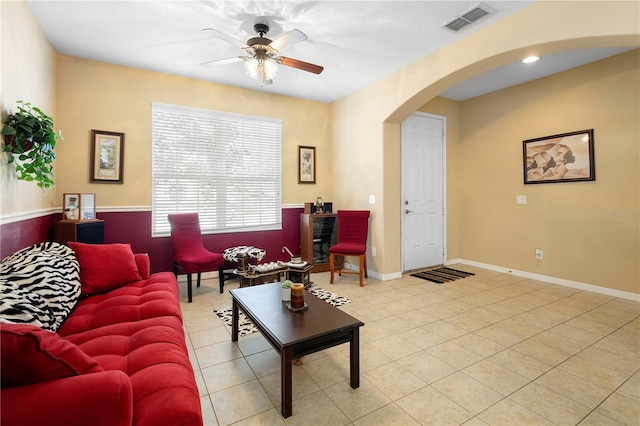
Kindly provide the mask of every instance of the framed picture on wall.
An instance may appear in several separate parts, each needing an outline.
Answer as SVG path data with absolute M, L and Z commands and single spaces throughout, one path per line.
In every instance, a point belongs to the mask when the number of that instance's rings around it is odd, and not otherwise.
M 526 140 L 523 141 L 523 156 L 524 184 L 553 183 L 564 182 L 595 181 L 594 142 L 594 129 L 590 129 Z
M 309 183 L 316 184 L 316 168 L 315 147 L 305 146 L 298 146 L 299 168 L 299 176 L 298 183 Z
M 124 133 L 95 130 L 91 130 L 91 161 L 90 182 L 95 183 L 123 183 L 124 138 Z

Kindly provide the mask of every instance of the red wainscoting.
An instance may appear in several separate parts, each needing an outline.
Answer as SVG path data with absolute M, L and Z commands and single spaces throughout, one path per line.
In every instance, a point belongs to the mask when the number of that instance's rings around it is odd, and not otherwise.
M 0 259 L 4 259 L 7 256 L 23 248 L 52 238 L 53 223 L 59 215 L 49 215 L 25 220 L 6 224 L 0 226 Z
M 152 272 L 172 271 L 172 249 L 170 237 L 151 238 L 151 211 L 142 212 L 105 212 L 96 214 L 97 218 L 104 220 L 105 243 L 130 243 L 135 253 L 149 253 Z M 250 245 L 268 250 L 264 261 L 288 260 L 288 255 L 280 251 L 285 245 L 296 255 L 300 253 L 300 214 L 304 212 L 302 208 L 287 208 L 282 210 L 283 229 L 279 231 L 268 231 L 205 235 L 203 237 L 205 247 L 213 251 L 220 252 L 226 248 L 241 245 Z M 3 225 L 0 229 L 2 239 L 1 250 L 2 258 L 24 247 L 52 238 L 53 223 L 61 219 L 59 213 L 41 218 L 33 219 Z

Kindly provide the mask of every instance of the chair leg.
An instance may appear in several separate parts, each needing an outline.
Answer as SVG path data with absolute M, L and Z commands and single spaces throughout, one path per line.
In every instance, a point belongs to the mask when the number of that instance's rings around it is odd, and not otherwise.
M 224 270 L 224 266 L 220 266 L 218 270 L 219 280 L 219 289 L 220 293 L 223 293 L 224 289 L 224 281 L 225 277 Z
M 188 299 L 188 303 L 191 303 L 192 301 L 192 276 L 190 272 L 188 275 L 187 273 Z
M 200 287 L 201 279 L 201 272 L 198 272 L 197 275 L 197 285 L 198 289 Z
M 365 264 L 364 266 L 365 260 L 365 256 L 363 255 L 359 255 L 359 281 L 360 287 L 363 287 L 363 275 L 365 272 Z
M 364 277 L 367 278 L 368 278 L 368 274 L 367 261 L 366 252 L 363 256 L 364 260 Z
M 178 274 L 178 265 L 175 263 L 173 263 L 173 271 L 176 278 L 177 278 Z
M 329 254 L 330 272 L 330 284 L 333 284 L 334 282 L 334 269 L 335 263 L 334 254 L 332 253 Z

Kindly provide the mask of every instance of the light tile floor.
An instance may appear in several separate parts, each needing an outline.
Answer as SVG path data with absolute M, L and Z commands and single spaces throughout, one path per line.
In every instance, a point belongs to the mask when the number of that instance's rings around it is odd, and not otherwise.
M 278 355 L 258 332 L 240 339 L 236 345 L 230 341 L 230 330 L 212 311 L 231 307 L 230 289 L 238 287 L 237 279 L 227 282 L 224 294 L 219 294 L 217 278 L 204 279 L 201 288 L 194 288 L 193 304 L 186 303 L 185 277 L 180 277 L 182 305 L 190 355 L 200 392 L 205 425 L 538 425 L 639 425 L 640 421 L 640 303 L 461 265 L 451 266 L 477 275 L 441 286 L 409 275 L 390 281 L 367 280 L 361 289 L 355 276 L 343 276 L 330 286 L 328 273 L 312 274 L 312 279 L 317 285 L 353 300 L 340 308 L 366 324 L 361 330 L 361 387 L 353 391 L 349 385 L 349 353 L 347 344 L 304 357 L 302 366 L 293 366 L 293 415 L 285 420 L 280 416 L 280 371 Z

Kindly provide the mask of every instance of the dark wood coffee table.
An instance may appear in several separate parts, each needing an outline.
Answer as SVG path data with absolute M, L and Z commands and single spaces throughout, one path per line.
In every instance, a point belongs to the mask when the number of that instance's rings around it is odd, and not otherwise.
M 291 361 L 296 358 L 344 343 L 350 342 L 350 386 L 355 389 L 359 387 L 359 329 L 364 323 L 305 291 L 304 299 L 309 309 L 301 312 L 291 312 L 281 300 L 279 283 L 229 290 L 233 300 L 232 341 L 238 341 L 238 314 L 241 309 L 281 356 L 281 412 L 284 418 L 292 416 L 292 368 Z

